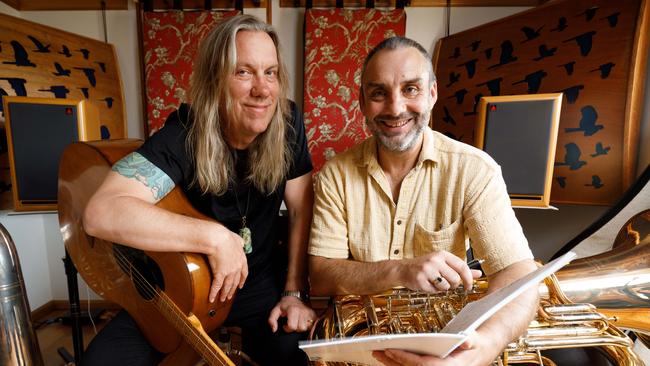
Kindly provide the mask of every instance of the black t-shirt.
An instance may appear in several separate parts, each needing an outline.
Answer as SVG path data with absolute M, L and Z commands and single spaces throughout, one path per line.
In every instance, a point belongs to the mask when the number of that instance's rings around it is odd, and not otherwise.
M 181 187 L 194 207 L 204 214 L 215 219 L 236 234 L 242 227 L 242 216 L 246 214 L 246 224 L 252 233 L 252 252 L 247 257 L 249 272 L 247 284 L 253 282 L 257 276 L 268 275 L 272 269 L 273 255 L 281 230 L 286 230 L 278 225 L 278 216 L 287 181 L 304 175 L 313 169 L 307 144 L 302 116 L 295 104 L 291 102 L 291 114 L 287 122 L 288 126 L 286 135 L 289 140 L 293 154 L 292 161 L 286 178 L 278 188 L 270 194 L 262 193 L 243 179 L 248 169 L 248 150 L 235 150 L 237 176 L 234 184 L 230 183 L 228 189 L 224 194 L 217 196 L 211 194 L 203 195 L 196 184 L 191 185 L 194 175 L 194 159 L 189 156 L 186 146 L 187 128 L 192 122 L 189 106 L 184 104 L 167 118 L 164 127 L 152 136 L 137 151 L 166 173 L 176 185 Z

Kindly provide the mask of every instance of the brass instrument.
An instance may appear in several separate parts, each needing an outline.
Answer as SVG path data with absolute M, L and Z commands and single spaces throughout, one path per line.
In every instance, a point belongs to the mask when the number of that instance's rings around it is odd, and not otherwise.
M 555 365 L 554 361 L 541 355 L 541 350 L 582 347 L 600 347 L 616 365 L 637 366 L 645 364 L 632 350 L 633 342 L 619 327 L 634 330 L 642 340 L 647 340 L 650 333 L 650 231 L 629 230 L 630 225 L 626 225 L 630 234 L 624 242 L 608 252 L 574 261 L 554 275 L 547 278 L 539 288 L 541 300 L 537 316 L 530 324 L 525 334 L 507 346 L 499 362 L 503 364 L 528 363 L 543 365 Z M 326 312 L 314 325 L 309 336 L 312 340 L 380 334 L 438 332 L 469 302 L 479 298 L 487 291 L 488 283 L 484 278 L 476 281 L 474 289 L 468 292 L 458 289 L 436 294 L 429 294 L 402 289 L 394 289 L 385 293 L 371 296 L 348 295 L 336 297 Z M 650 228 L 650 211 L 646 211 L 634 217 L 642 222 L 645 228 Z M 342 363 L 326 363 L 333 365 Z
M 31 323 L 29 308 L 20 265 L 14 243 L 4 226 L 0 224 L 0 321 L 2 325 L 0 329 L 0 365 L 11 365 L 22 366 L 43 365 L 43 360 L 40 351 L 37 338 Z

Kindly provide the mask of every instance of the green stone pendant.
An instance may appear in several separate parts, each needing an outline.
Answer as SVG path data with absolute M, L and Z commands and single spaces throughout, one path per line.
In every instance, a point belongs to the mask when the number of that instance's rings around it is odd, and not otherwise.
M 243 249 L 246 254 L 250 254 L 252 251 L 252 235 L 251 231 L 248 227 L 244 227 L 240 229 L 239 234 L 242 238 L 244 242 Z

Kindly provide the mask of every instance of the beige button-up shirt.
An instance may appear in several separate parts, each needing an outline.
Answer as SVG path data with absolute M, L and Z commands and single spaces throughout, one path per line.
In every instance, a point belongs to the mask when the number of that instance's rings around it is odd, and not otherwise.
M 515 262 L 532 257 L 527 241 L 513 211 L 499 167 L 486 153 L 468 145 L 451 139 L 427 127 L 424 131 L 423 145 L 415 167 L 403 179 L 397 204 L 393 200 L 389 183 L 378 163 L 376 140 L 372 137 L 328 162 L 320 172 L 316 181 L 314 211 L 309 250 L 310 255 L 370 262 L 392 259 L 412 258 L 437 250 L 446 250 L 464 259 L 470 242 L 476 258 L 485 259 L 483 270 L 490 275 Z

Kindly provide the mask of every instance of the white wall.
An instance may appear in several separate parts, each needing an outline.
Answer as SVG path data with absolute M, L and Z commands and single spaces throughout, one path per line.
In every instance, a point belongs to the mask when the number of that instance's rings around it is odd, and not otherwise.
M 0 221 L 9 231 L 16 243 L 22 264 L 30 305 L 34 309 L 53 299 L 61 300 L 67 298 L 67 290 L 61 257 L 64 253 L 56 215 L 50 214 L 40 214 L 9 216 L 5 213 L 0 216 Z M 137 34 L 137 19 L 134 5 L 129 1 L 129 9 L 124 11 L 107 11 L 108 41 L 116 47 L 122 79 L 126 107 L 129 137 L 142 138 L 143 134 L 140 75 Z M 603 207 L 583 206 L 562 206 L 559 211 L 524 210 L 518 209 L 517 213 L 537 257 L 545 261 L 560 247 L 598 218 L 607 209 Z M 272 1 L 272 22 L 280 34 L 283 44 L 283 56 L 291 74 L 292 81 L 290 94 L 299 104 L 302 100 L 303 62 L 303 22 L 304 10 L 293 8 L 280 8 L 277 1 Z M 100 40 L 104 40 L 101 12 L 94 11 L 60 12 L 18 12 L 0 2 L 1 12 Z M 406 35 L 416 40 L 432 51 L 438 38 L 445 35 L 445 8 L 407 8 L 407 24 Z M 450 33 L 458 32 L 526 9 L 519 7 L 489 7 L 481 8 L 459 7 L 451 10 Z M 643 115 L 639 164 L 640 170 L 650 162 L 650 148 L 647 143 L 650 139 L 650 108 L 646 108 Z M 266 19 L 265 9 L 247 9 L 246 12 Z M 645 105 L 650 106 L 650 93 L 646 93 Z M 84 287 L 80 292 L 82 298 L 86 297 L 86 291 Z M 646 90 L 650 82 L 646 81 Z

